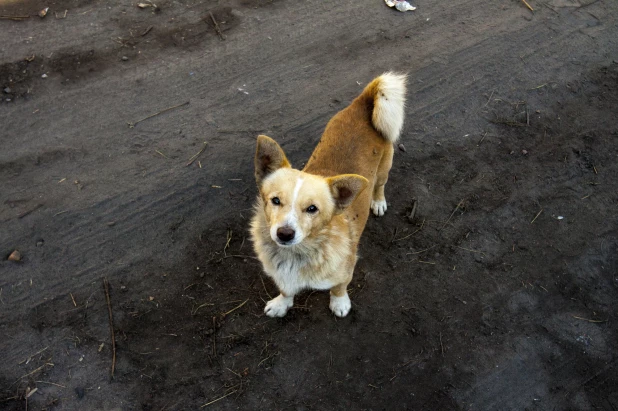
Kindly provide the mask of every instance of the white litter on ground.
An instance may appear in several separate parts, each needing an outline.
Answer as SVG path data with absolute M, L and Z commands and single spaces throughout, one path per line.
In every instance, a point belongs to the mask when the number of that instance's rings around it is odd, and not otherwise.
M 396 0 L 385 0 L 385 4 L 386 3 L 388 7 L 395 7 L 398 11 L 403 12 L 408 11 L 412 11 L 416 9 L 417 8 L 411 5 L 406 1 Z

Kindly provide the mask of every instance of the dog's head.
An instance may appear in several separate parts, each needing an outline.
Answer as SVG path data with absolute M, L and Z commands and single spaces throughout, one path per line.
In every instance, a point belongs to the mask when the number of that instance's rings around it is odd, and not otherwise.
M 269 226 L 270 237 L 278 246 L 287 247 L 296 245 L 318 233 L 327 225 L 335 215 L 342 213 L 368 184 L 368 180 L 362 176 L 351 174 L 340 175 L 331 177 L 323 177 L 306 173 L 292 168 L 280 146 L 271 138 L 262 135 L 258 137 L 255 159 L 255 176 L 263 204 L 265 219 Z

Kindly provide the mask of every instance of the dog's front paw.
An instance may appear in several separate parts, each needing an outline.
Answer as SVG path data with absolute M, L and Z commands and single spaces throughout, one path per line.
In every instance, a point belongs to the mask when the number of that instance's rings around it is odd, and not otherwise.
M 349 312 L 351 308 L 351 302 L 349 297 L 347 293 L 342 297 L 338 297 L 333 295 L 330 296 L 330 309 L 336 316 L 341 317 L 345 317 Z
M 387 204 L 385 200 L 380 200 L 378 201 L 372 200 L 371 207 L 373 214 L 380 217 L 384 215 L 387 209 Z
M 281 317 L 285 316 L 289 308 L 293 307 L 293 297 L 286 297 L 280 294 L 280 295 L 273 299 L 267 302 L 266 306 L 264 310 L 265 314 L 270 317 Z

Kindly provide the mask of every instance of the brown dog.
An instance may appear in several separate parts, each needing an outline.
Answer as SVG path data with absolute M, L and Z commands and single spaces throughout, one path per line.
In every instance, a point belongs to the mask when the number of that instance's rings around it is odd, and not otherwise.
M 265 313 L 272 317 L 283 317 L 293 304 L 294 295 L 304 289 L 331 289 L 330 309 L 339 317 L 346 317 L 352 306 L 346 289 L 351 280 L 357 259 L 358 243 L 368 218 L 370 208 L 376 216 L 382 216 L 387 208 L 384 192 L 393 157 L 393 144 L 398 140 L 403 125 L 406 82 L 405 75 L 385 73 L 372 81 L 349 106 L 335 115 L 330 121 L 304 170 L 293 169 L 279 145 L 267 136 L 258 136 L 255 160 L 255 172 L 259 195 L 251 225 L 251 233 L 254 247 L 266 273 L 274 280 L 281 294 L 267 303 Z

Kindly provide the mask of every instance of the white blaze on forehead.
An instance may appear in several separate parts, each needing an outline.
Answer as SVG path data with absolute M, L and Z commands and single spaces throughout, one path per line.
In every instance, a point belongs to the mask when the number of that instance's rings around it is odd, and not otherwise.
M 295 206 L 297 201 L 298 195 L 303 184 L 304 180 L 300 177 L 299 177 L 296 182 L 292 198 L 292 201 L 290 205 L 291 209 L 290 213 L 288 217 L 288 224 L 294 229 L 298 229 L 297 225 L 298 217 Z
M 293 195 L 292 204 L 293 205 L 295 204 L 300 190 L 304 181 L 301 177 L 299 177 L 296 183 Z

